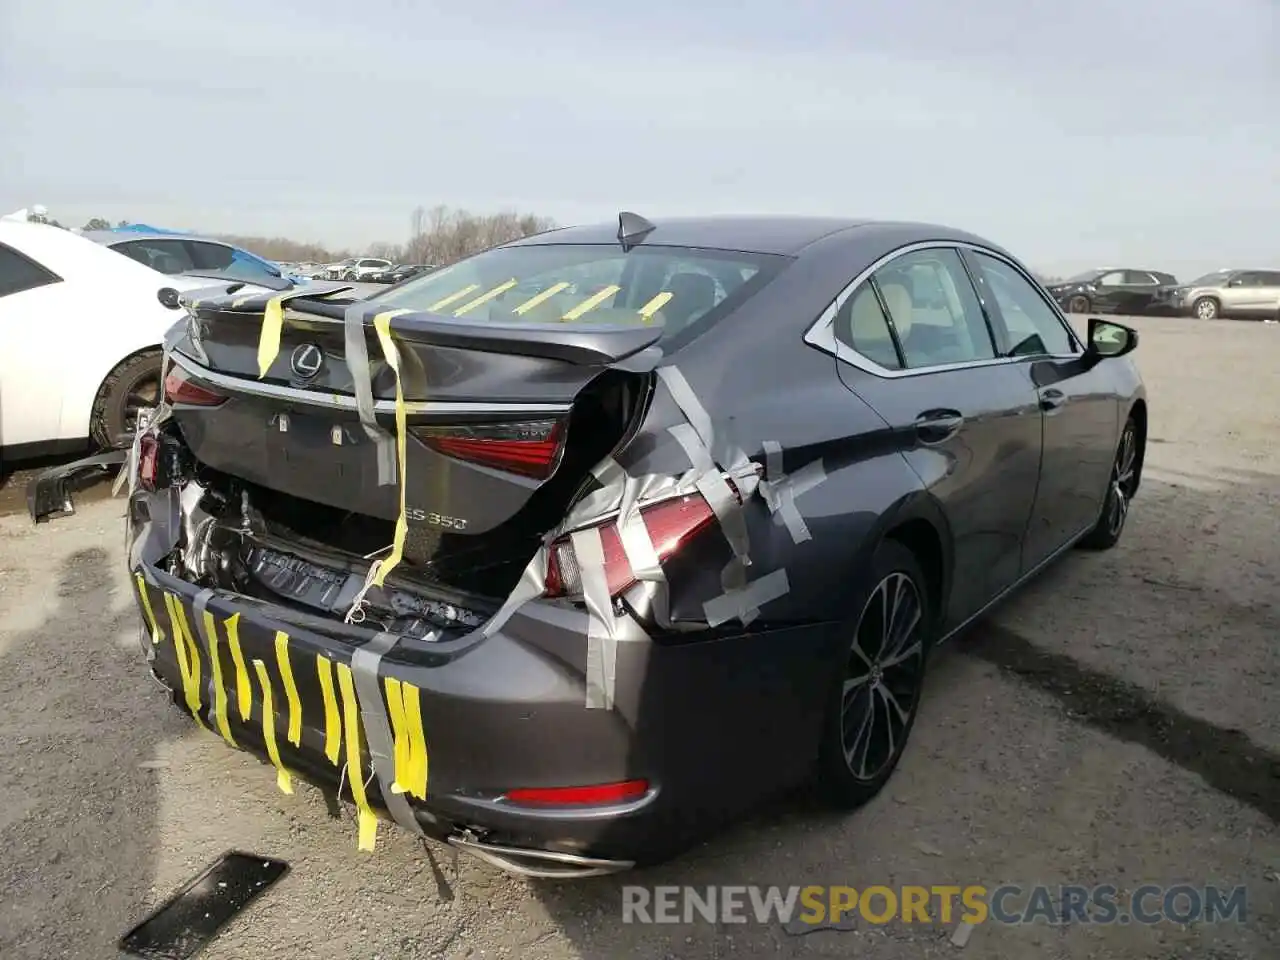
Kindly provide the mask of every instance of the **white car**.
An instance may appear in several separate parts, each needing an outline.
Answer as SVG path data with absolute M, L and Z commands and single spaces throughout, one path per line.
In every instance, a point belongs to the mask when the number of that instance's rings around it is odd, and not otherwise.
M 341 279 L 349 281 L 366 281 L 373 275 L 391 269 L 393 265 L 390 260 L 378 258 L 359 258 L 350 266 L 346 270 Z
M 167 330 L 183 315 L 177 294 L 207 288 L 213 296 L 238 283 L 247 294 L 275 287 L 204 276 L 166 275 L 98 243 L 52 225 L 4 220 L 0 225 L 0 460 L 79 452 L 89 445 L 115 449 L 130 441 L 139 410 L 155 405 L 158 399 L 162 340 Z

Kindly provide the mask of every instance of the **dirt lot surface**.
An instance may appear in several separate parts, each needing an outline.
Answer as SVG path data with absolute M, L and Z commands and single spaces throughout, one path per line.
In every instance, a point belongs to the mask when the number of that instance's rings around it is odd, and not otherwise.
M 375 854 L 358 855 L 349 811 L 333 820 L 315 789 L 279 794 L 269 768 L 196 730 L 171 707 L 139 661 L 137 617 L 124 574 L 120 502 L 98 499 L 67 520 L 34 529 L 20 513 L 0 520 L 0 957 L 103 959 L 128 927 L 227 848 L 288 859 L 293 872 L 222 933 L 206 953 L 209 959 L 277 957 L 746 958 L 801 956 L 1029 958 L 1280 958 L 1280 377 L 1280 326 L 1159 319 L 1137 321 L 1152 410 L 1147 476 L 1120 547 L 1103 555 L 1072 554 L 936 659 L 921 717 L 903 764 L 883 795 L 857 815 L 833 817 L 802 797 L 786 801 L 669 865 L 618 878 L 561 885 L 515 879 L 383 827 Z M 1142 883 L 1247 886 L 1245 923 L 977 926 L 964 950 L 950 944 L 953 925 L 868 925 L 806 933 L 777 923 L 642 925 L 621 923 L 621 885 L 796 884 L 1113 884 L 1131 890 Z

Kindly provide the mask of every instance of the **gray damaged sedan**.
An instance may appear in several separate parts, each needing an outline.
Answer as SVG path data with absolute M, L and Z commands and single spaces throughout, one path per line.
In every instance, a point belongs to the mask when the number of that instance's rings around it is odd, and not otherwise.
M 284 791 L 300 776 L 357 805 L 361 848 L 373 848 L 380 819 L 449 843 L 513 872 L 585 877 L 671 857 L 738 812 L 816 772 L 836 802 L 854 808 L 880 791 L 907 747 L 931 651 L 1070 548 L 1115 546 L 1141 478 L 1148 423 L 1147 397 L 1131 357 L 1135 331 L 1095 318 L 1083 343 L 1023 264 L 996 245 L 962 231 L 920 224 L 785 218 L 646 219 L 623 213 L 616 224 L 556 230 L 492 249 L 359 302 L 338 287 L 192 303 L 170 337 L 164 402 L 137 437 L 127 463 L 130 562 L 149 667 L 199 725 L 272 764 Z M 76 465 L 35 480 L 29 502 L 37 518 L 68 506 Z

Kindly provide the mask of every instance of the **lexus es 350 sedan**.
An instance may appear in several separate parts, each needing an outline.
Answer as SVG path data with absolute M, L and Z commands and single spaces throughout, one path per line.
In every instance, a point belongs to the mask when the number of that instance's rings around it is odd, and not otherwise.
M 379 819 L 450 843 L 511 871 L 585 877 L 671 856 L 735 813 L 816 772 L 835 801 L 854 808 L 879 792 L 906 749 L 933 648 L 1073 546 L 1105 550 L 1118 542 L 1141 475 L 1149 411 L 1133 360 L 1134 331 L 1095 319 L 1083 343 L 1022 263 L 992 242 L 958 230 L 919 224 L 785 218 L 648 220 L 627 212 L 614 225 L 566 228 L 497 247 L 359 302 L 305 294 L 269 307 L 265 297 L 200 302 L 174 330 L 164 403 L 137 436 L 129 466 L 130 565 L 148 666 L 201 726 L 275 766 L 282 788 L 300 775 L 353 801 L 361 812 L 360 847 L 373 847 Z M 36 479 L 32 512 L 49 497 Z

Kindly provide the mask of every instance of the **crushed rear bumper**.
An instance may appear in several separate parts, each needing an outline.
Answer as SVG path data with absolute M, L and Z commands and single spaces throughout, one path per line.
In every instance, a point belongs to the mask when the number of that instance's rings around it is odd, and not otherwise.
M 524 603 L 495 633 L 435 641 L 400 636 L 375 665 L 376 703 L 357 688 L 361 769 L 368 803 L 376 813 L 517 874 L 561 878 L 598 876 L 678 853 L 719 823 L 807 774 L 818 739 L 820 703 L 803 692 L 821 688 L 839 637 L 812 626 L 655 640 L 637 625 L 616 644 L 616 693 L 613 709 L 588 709 L 586 613 L 555 601 Z M 355 654 L 378 637 L 377 629 L 310 614 L 227 590 L 204 588 L 175 575 L 150 514 L 163 526 L 158 496 L 138 492 L 131 500 L 130 577 L 144 622 L 158 628 L 141 643 L 152 670 L 182 708 L 215 736 L 223 729 L 234 745 L 270 763 L 269 729 L 283 767 L 327 792 L 353 800 L 346 739 L 335 747 L 332 738 L 350 713 L 339 692 L 330 699 L 320 673 L 349 671 L 359 680 Z M 385 797 L 369 745 L 369 708 L 392 721 L 389 681 L 416 692 L 428 768 L 424 796 Z M 515 789 L 613 784 L 645 780 L 644 795 L 603 806 L 524 807 L 505 799 Z M 409 827 L 389 809 L 396 801 L 406 803 L 414 821 Z

